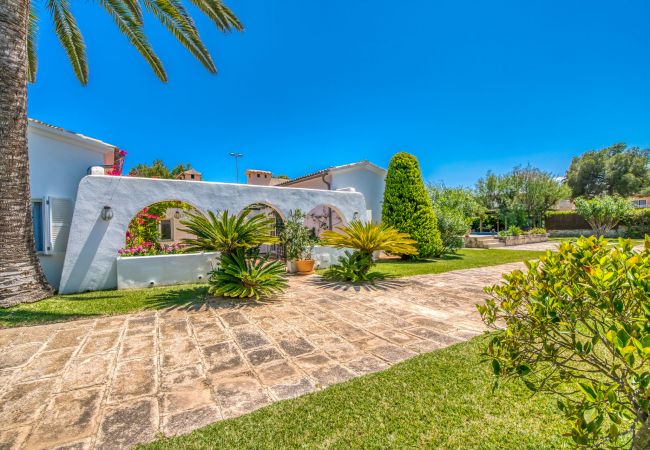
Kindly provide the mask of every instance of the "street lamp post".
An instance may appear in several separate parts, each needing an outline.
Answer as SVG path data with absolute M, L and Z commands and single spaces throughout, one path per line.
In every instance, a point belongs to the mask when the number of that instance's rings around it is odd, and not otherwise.
M 238 163 L 238 159 L 244 155 L 241 153 L 230 152 L 229 155 L 235 158 L 236 170 L 236 182 L 239 183 L 239 178 Z

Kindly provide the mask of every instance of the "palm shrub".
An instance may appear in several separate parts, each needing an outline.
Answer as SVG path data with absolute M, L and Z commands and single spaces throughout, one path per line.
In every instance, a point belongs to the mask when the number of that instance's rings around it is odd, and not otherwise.
M 284 276 L 285 270 L 284 264 L 280 261 L 268 261 L 268 257 L 264 258 L 251 257 L 246 251 L 240 248 L 233 252 L 222 254 L 219 268 L 211 272 L 209 292 L 218 296 L 241 298 L 252 298 L 269 297 L 275 294 L 283 292 L 287 286 L 287 282 Z
M 377 251 L 383 251 L 395 254 L 406 255 L 417 255 L 416 243 L 407 233 L 403 233 L 392 227 L 356 220 L 351 222 L 346 226 L 338 228 L 338 232 L 327 230 L 321 235 L 321 244 L 335 248 L 354 249 L 352 253 L 348 251 L 345 256 L 339 257 L 339 263 L 333 266 L 324 273 L 325 278 L 356 282 L 372 281 L 384 276 L 376 272 L 370 274 L 370 269 L 374 266 L 373 253 Z
M 183 239 L 183 243 L 187 245 L 187 251 L 217 251 L 222 253 L 231 253 L 238 249 L 248 249 L 258 247 L 263 244 L 273 244 L 278 242 L 277 237 L 271 235 L 274 220 L 262 214 L 250 215 L 250 210 L 246 209 L 238 214 L 230 214 L 227 210 L 215 215 L 212 211 L 208 211 L 207 216 L 197 213 L 189 213 L 187 219 L 180 221 L 185 227 L 182 231 L 192 234 L 194 238 Z
M 584 448 L 650 448 L 650 238 L 646 237 L 646 248 L 640 253 L 634 252 L 630 241 L 620 240 L 618 246 L 610 247 L 605 238 L 581 238 L 575 243 L 563 243 L 558 252 L 549 252 L 538 261 L 527 262 L 527 272 L 517 270 L 505 276 L 505 283 L 486 289 L 491 298 L 478 308 L 484 322 L 496 331 L 485 350 L 497 379 L 520 378 L 533 393 L 550 393 L 558 396 L 557 407 L 567 420 L 567 430 L 577 445 Z
M 419 164 L 415 157 L 407 153 L 397 153 L 391 160 L 389 165 L 384 193 L 382 216 L 382 222 L 404 233 L 408 233 L 415 241 L 419 256 L 424 258 L 441 255 L 443 246 L 434 211 L 430 200 L 422 180 Z
M 285 272 L 284 265 L 279 261 L 269 261 L 268 257 L 259 258 L 259 245 L 277 243 L 278 239 L 271 235 L 274 220 L 260 214 L 250 216 L 250 210 L 246 209 L 235 216 L 226 211 L 216 215 L 210 210 L 206 216 L 197 213 L 188 215 L 188 219 L 180 222 L 187 227 L 183 231 L 193 234 L 194 238 L 182 240 L 190 250 L 211 251 L 220 251 L 219 266 L 210 272 L 209 291 L 214 295 L 239 298 L 266 297 L 283 291 L 287 284 L 283 276 Z

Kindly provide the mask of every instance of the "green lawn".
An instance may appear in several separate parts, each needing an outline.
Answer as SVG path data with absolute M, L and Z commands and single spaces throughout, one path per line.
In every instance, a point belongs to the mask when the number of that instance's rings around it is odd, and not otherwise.
M 184 305 L 205 297 L 207 293 L 207 285 L 185 285 L 180 286 L 152 288 L 139 290 L 123 290 L 99 291 L 69 295 L 58 295 L 36 303 L 24 304 L 0 310 L 0 327 L 12 327 L 75 319 L 93 316 L 131 313 L 146 309 L 157 309 Z
M 152 288 L 139 290 L 101 291 L 70 295 L 59 295 L 36 303 L 20 305 L 0 310 L 0 327 L 14 327 L 103 315 L 124 314 L 149 309 L 158 309 L 188 304 L 207 295 L 207 285 L 187 285 L 183 286 Z M 443 272 L 467 268 L 488 266 L 534 258 L 544 253 L 535 251 L 462 249 L 458 254 L 436 259 L 421 261 L 400 261 L 382 262 L 378 264 L 378 270 L 394 276 L 404 276 Z
M 481 249 L 462 249 L 455 255 L 447 255 L 441 258 L 421 261 L 390 261 L 380 262 L 377 266 L 377 270 L 393 276 L 410 276 L 415 275 L 440 273 L 455 270 L 488 266 L 520 261 L 527 259 L 534 259 L 546 253 L 539 251 L 513 250 L 491 249 L 487 250 Z
M 567 438 L 560 436 L 566 429 L 553 399 L 546 396 L 531 397 L 530 392 L 519 382 L 504 383 L 493 393 L 491 388 L 493 379 L 486 363 L 481 361 L 480 350 L 487 343 L 484 336 L 471 341 L 411 359 L 384 371 L 356 379 L 292 400 L 276 403 L 248 415 L 216 423 L 183 436 L 162 440 L 140 447 L 144 449 L 198 449 L 221 448 L 254 449 L 303 448 L 433 448 L 456 449 L 545 449 L 573 448 Z

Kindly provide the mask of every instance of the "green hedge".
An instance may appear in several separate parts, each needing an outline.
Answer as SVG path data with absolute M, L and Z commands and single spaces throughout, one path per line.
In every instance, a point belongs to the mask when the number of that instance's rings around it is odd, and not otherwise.
M 645 234 L 650 234 L 650 208 L 646 209 L 635 209 L 620 223 L 627 228 L 625 233 L 626 237 L 639 238 L 643 238 Z

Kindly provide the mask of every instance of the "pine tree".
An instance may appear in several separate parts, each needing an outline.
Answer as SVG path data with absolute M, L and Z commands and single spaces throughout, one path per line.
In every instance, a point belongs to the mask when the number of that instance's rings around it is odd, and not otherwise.
M 402 152 L 394 155 L 389 165 L 386 181 L 382 213 L 382 222 L 410 235 L 417 243 L 419 256 L 424 258 L 438 256 L 442 253 L 442 242 L 435 214 L 424 186 L 418 161 L 414 156 L 407 153 Z

